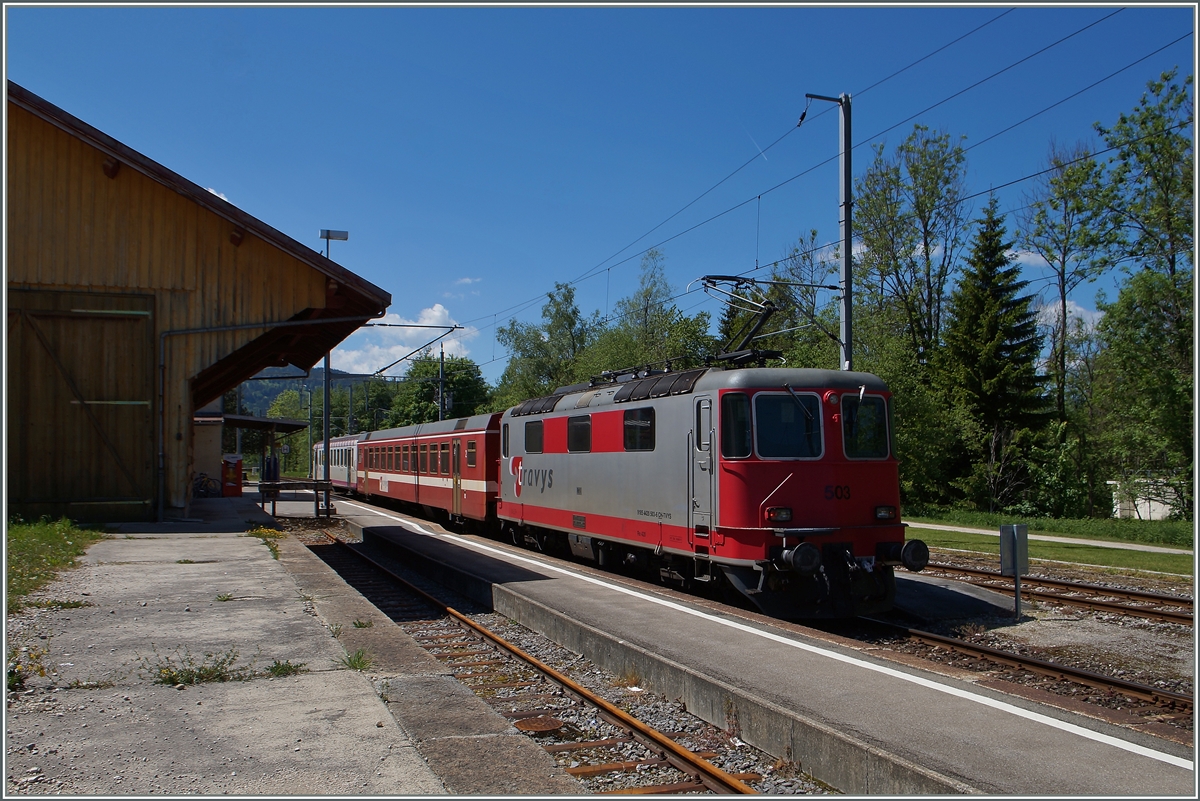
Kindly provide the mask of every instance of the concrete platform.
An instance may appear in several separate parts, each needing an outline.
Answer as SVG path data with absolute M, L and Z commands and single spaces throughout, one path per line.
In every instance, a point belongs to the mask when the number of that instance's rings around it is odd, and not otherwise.
M 9 792 L 96 795 L 208 793 L 283 795 L 573 794 L 582 789 L 541 749 L 446 673 L 443 667 L 294 538 L 279 540 L 279 561 L 259 539 L 242 536 L 248 527 L 274 522 L 249 498 L 194 501 L 186 521 L 126 525 L 88 550 L 82 565 L 42 592 L 43 597 L 91 603 L 81 608 L 31 611 L 9 624 L 10 644 L 20 641 L 49 649 L 42 661 L 53 673 L 30 681 L 31 693 L 9 694 L 6 727 L 6 773 Z M 306 666 L 299 675 L 172 686 L 157 682 L 161 670 L 211 666 L 223 659 L 231 671 L 261 671 L 277 661 Z M 352 671 L 338 662 L 361 647 L 375 660 L 367 672 Z M 355 619 L 373 619 L 372 628 L 353 628 Z
M 579 652 L 615 674 L 636 673 L 647 688 L 684 700 L 691 712 L 734 731 L 748 743 L 797 762 L 823 781 L 851 794 L 993 793 L 1016 795 L 1160 795 L 1194 797 L 1196 787 L 1191 748 L 977 685 L 966 671 L 945 675 L 874 657 L 860 644 L 809 637 L 800 628 L 747 613 L 732 614 L 672 592 L 653 589 L 585 568 L 564 567 L 501 544 L 447 533 L 434 525 L 376 511 L 343 498 L 338 511 L 367 536 L 402 548 L 407 561 L 432 577 Z M 949 590 L 934 583 L 918 582 L 905 592 L 935 604 Z

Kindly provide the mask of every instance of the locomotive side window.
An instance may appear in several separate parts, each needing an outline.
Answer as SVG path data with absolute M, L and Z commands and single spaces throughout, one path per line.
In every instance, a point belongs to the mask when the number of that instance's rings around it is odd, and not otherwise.
M 540 421 L 529 421 L 525 423 L 525 453 L 543 453 L 543 423 Z
M 624 411 L 624 451 L 653 451 L 655 444 L 654 410 L 651 406 L 646 408 L 628 409 Z
M 751 429 L 749 400 L 744 393 L 728 393 L 722 396 L 721 405 L 721 455 L 726 458 L 744 458 L 751 454 Z
M 567 450 L 574 453 L 591 451 L 591 422 L 590 415 L 581 416 L 568 418 L 567 429 Z
M 472 440 L 467 442 L 466 457 L 467 467 L 472 468 L 476 467 L 476 442 Z
M 776 393 L 761 393 L 756 395 L 754 404 L 757 452 L 761 458 L 816 458 L 821 456 L 823 449 L 821 430 L 820 401 L 817 396 L 808 394 L 799 395 Z
M 443 442 L 440 446 L 441 457 L 440 462 L 440 470 L 441 474 L 448 475 L 450 472 L 450 448 L 449 443 Z
M 423 443 L 420 447 L 419 464 L 419 472 L 424 473 L 428 473 L 428 445 Z
M 857 395 L 845 395 L 842 399 L 843 440 L 846 458 L 886 458 L 888 454 L 888 436 L 887 411 L 884 399 L 879 396 L 867 396 L 860 401 Z
M 505 423 L 502 428 L 502 456 L 506 458 L 509 456 L 509 424 Z

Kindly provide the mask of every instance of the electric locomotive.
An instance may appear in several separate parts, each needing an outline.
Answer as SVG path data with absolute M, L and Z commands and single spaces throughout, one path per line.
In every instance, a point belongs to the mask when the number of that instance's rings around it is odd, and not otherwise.
M 605 565 L 636 564 L 656 568 L 663 578 L 685 583 L 723 582 L 754 602 L 764 613 L 783 618 L 843 617 L 887 611 L 895 597 L 894 566 L 921 571 L 928 561 L 928 549 L 919 539 L 906 542 L 899 512 L 898 464 L 893 450 L 891 397 L 882 379 L 867 373 L 813 369 L 751 368 L 728 370 L 702 369 L 632 378 L 605 386 L 579 385 L 507 410 L 500 420 L 501 462 L 497 516 L 514 541 L 527 540 L 544 547 L 552 537 L 563 538 L 574 555 Z

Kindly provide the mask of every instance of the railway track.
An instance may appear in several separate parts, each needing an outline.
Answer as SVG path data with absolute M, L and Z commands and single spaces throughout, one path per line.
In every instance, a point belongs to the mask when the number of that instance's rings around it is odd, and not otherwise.
M 1193 626 L 1193 599 L 1171 595 L 1103 586 L 1048 578 L 1021 576 L 1022 597 L 1072 605 L 1100 611 L 1140 617 L 1163 622 Z M 926 571 L 932 573 L 937 572 L 971 584 L 1009 595 L 1013 594 L 1013 579 L 998 572 L 931 562 Z M 1123 599 L 1132 603 L 1121 603 L 1103 598 Z
M 1114 692 L 1172 710 L 1193 712 L 1193 695 L 1174 692 L 1053 662 L 973 643 L 962 639 L 935 634 L 872 618 L 861 618 L 871 623 L 902 635 L 914 641 L 937 648 L 946 648 L 967 656 L 986 660 L 1019 670 L 1070 681 L 1107 692 Z
M 327 535 L 329 543 L 309 547 L 473 691 L 510 720 L 517 729 L 533 736 L 556 761 L 593 792 L 631 794 L 717 793 L 756 794 L 749 783 L 763 778 L 755 773 L 729 774 L 712 762 L 720 753 L 712 750 L 690 750 L 685 744 L 692 732 L 660 732 L 575 680 L 536 658 L 476 619 L 490 616 L 479 609 L 472 616 L 456 610 L 437 597 L 446 593 L 445 589 L 397 574 L 385 556 Z

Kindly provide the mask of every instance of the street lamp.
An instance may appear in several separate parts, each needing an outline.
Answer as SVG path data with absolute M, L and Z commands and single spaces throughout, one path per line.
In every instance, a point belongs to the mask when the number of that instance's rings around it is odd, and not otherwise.
M 323 477 L 326 482 L 330 482 L 330 396 L 331 364 L 330 351 L 327 351 L 324 361 L 324 403 L 323 416 L 324 452 L 324 464 Z M 320 229 L 320 237 L 326 241 L 326 258 L 329 258 L 330 240 L 348 241 L 348 231 Z M 326 483 L 325 498 L 325 507 L 328 513 L 330 499 L 329 494 L 329 485 Z

